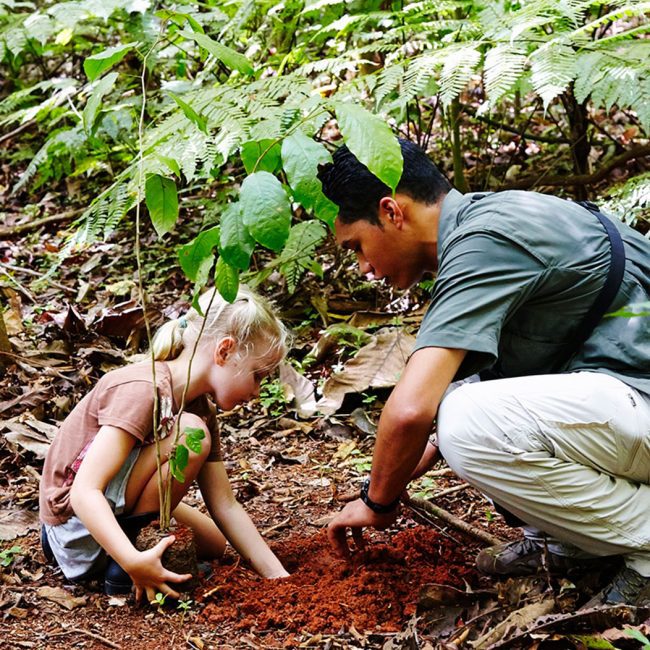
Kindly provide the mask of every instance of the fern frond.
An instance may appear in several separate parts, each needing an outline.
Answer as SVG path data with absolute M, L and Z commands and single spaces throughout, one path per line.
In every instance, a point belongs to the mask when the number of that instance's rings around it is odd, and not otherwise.
M 524 52 L 516 47 L 511 47 L 503 45 L 499 45 L 490 49 L 486 55 L 484 68 L 485 72 L 485 86 L 486 94 L 491 105 L 495 104 L 502 96 L 512 89 L 518 80 L 525 73 L 527 58 Z
M 533 87 L 543 100 L 546 109 L 552 100 L 564 91 L 575 76 L 575 51 L 569 46 L 556 43 L 549 43 L 534 51 L 530 56 Z
M 453 99 L 457 97 L 466 86 L 471 78 L 473 73 L 481 58 L 481 55 L 477 48 L 477 44 L 470 44 L 455 48 L 446 48 L 446 52 L 440 80 L 440 96 L 441 100 L 444 105 L 449 105 Z
M 322 222 L 315 220 L 310 220 L 298 224 L 292 227 L 287 243 L 279 259 L 280 271 L 285 277 L 287 281 L 287 288 L 290 294 L 294 292 L 303 274 L 312 264 L 316 248 L 324 238 L 326 234 L 326 229 Z

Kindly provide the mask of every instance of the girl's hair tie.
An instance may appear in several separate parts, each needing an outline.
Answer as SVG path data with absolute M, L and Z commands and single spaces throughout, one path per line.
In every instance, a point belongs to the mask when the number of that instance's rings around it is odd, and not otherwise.
M 178 320 L 178 322 L 180 329 L 186 329 L 188 325 L 188 323 L 185 317 L 180 317 Z

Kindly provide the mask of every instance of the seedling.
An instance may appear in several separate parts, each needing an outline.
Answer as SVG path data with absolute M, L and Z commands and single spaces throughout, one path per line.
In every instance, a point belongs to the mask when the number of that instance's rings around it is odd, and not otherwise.
M 193 600 L 190 599 L 186 600 L 180 600 L 177 605 L 177 609 L 181 611 L 181 619 L 180 624 L 183 625 L 184 619 L 186 615 L 192 608 Z
M 164 614 L 163 608 L 167 599 L 167 595 L 160 592 L 157 592 L 154 598 L 151 602 L 152 605 L 156 605 L 159 614 Z
M 486 519 L 488 522 L 492 522 L 495 518 L 495 513 L 488 509 L 485 510 L 485 515 Z
M 22 554 L 22 548 L 16 545 L 9 548 L 0 551 L 0 566 L 5 567 L 5 568 L 10 566 L 14 560 L 16 555 Z

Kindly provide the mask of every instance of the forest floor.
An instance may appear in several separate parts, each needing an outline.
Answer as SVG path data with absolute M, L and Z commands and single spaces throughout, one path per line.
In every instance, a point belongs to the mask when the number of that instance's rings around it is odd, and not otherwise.
M 335 558 L 326 539 L 326 523 L 358 489 L 370 466 L 374 429 L 386 390 L 349 395 L 335 416 L 300 419 L 278 396 L 268 392 L 263 400 L 220 415 L 226 462 L 235 493 L 292 575 L 276 582 L 261 580 L 229 550 L 222 561 L 202 566 L 200 585 L 181 605 L 136 606 L 130 597 L 105 597 L 99 585 L 73 585 L 44 560 L 38 538 L 38 486 L 43 457 L 56 426 L 102 373 L 123 364 L 140 343 L 142 315 L 134 300 L 133 261 L 128 238 L 123 234 L 68 258 L 50 279 L 44 276 L 64 244 L 64 232 L 51 229 L 23 233 L 0 242 L 0 260 L 3 266 L 2 290 L 8 304 L 4 316 L 11 344 L 0 383 L 0 637 L 7 648 L 213 648 L 445 648 L 476 647 L 635 648 L 640 646 L 629 634 L 646 634 L 648 613 L 624 606 L 599 612 L 577 610 L 614 570 L 611 566 L 581 574 L 496 580 L 478 574 L 473 562 L 484 542 L 484 533 L 503 539 L 515 539 L 521 532 L 508 527 L 485 499 L 441 465 L 410 488 L 412 496 L 430 500 L 471 527 L 470 533 L 414 507 L 403 505 L 397 525 L 387 532 L 366 532 L 367 546 L 348 561 Z M 294 352 L 299 360 L 315 345 L 327 314 L 338 313 L 339 322 L 364 311 L 393 322 L 400 308 L 405 329 L 416 330 L 420 303 L 378 293 L 347 298 L 345 277 L 336 276 L 327 289 L 306 286 L 285 309 L 299 333 Z M 175 270 L 174 254 L 152 240 L 145 240 L 150 272 L 157 278 L 149 315 L 155 325 L 187 307 L 188 287 Z M 337 349 L 307 371 L 316 384 L 352 354 Z M 192 489 L 188 499 L 198 505 L 198 494 Z

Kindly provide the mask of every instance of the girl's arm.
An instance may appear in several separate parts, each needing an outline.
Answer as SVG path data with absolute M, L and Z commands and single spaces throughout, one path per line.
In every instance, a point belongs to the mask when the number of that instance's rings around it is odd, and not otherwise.
M 166 581 L 177 582 L 189 579 L 190 575 L 181 575 L 168 571 L 162 566 L 161 559 L 164 550 L 174 541 L 174 537 L 167 537 L 154 547 L 144 552 L 137 551 L 119 525 L 104 494 L 104 490 L 126 460 L 137 440 L 123 429 L 111 426 L 103 426 L 99 431 L 82 462 L 71 489 L 70 496 L 71 504 L 74 511 L 93 537 L 102 547 L 132 578 L 138 595 L 146 590 L 148 596 L 152 596 L 158 591 L 178 599 L 178 594 L 167 585 Z
M 288 577 L 288 573 L 262 537 L 252 521 L 241 505 L 235 498 L 231 488 L 223 462 L 205 462 L 198 476 L 198 483 L 206 506 L 211 516 L 227 539 L 239 554 L 256 570 L 258 574 L 266 578 Z

